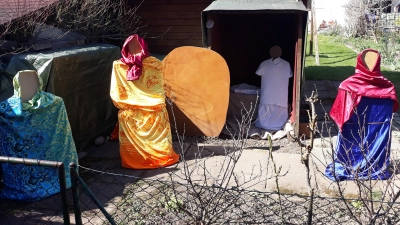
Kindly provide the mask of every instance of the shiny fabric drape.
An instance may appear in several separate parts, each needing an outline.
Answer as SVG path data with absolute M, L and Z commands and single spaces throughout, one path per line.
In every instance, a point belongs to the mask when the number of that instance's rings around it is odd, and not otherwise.
M 390 138 L 392 113 L 398 110 L 398 102 L 394 86 L 390 81 L 383 76 L 380 70 L 380 65 L 381 59 L 378 51 L 371 49 L 366 49 L 357 56 L 356 73 L 342 82 L 339 87 L 338 94 L 330 112 L 330 116 L 336 123 L 340 130 L 335 151 L 333 162 L 327 166 L 325 174 L 330 180 L 377 179 L 387 179 L 390 175 L 386 168 L 389 164 L 390 152 Z M 370 70 L 363 61 L 364 53 L 376 53 L 378 57 Z
M 398 102 L 394 86 L 391 82 L 382 75 L 380 68 L 381 57 L 378 51 L 371 49 L 367 49 L 358 54 L 355 74 L 345 80 L 340 84 L 337 96 L 330 112 L 330 116 L 336 123 L 341 130 L 345 122 L 349 120 L 353 113 L 353 109 L 358 105 L 362 97 L 381 98 L 388 98 L 394 100 L 393 108 L 393 112 L 397 111 L 398 107 Z M 371 71 L 366 67 L 362 59 L 363 53 L 366 51 L 371 51 L 379 55 L 376 62 Z
M 53 95 L 42 91 L 43 82 L 38 75 L 40 86 L 32 99 L 27 103 L 22 103 L 20 97 L 19 72 L 14 78 L 13 82 L 14 86 L 14 95 L 8 99 L 0 103 L 0 155 L 12 157 L 26 158 L 64 162 L 66 176 L 67 188 L 71 187 L 70 180 L 70 175 L 68 165 L 72 162 L 78 163 L 78 159 L 77 154 L 65 108 L 62 98 Z M 57 169 L 47 167 L 2 163 L 3 177 L 4 186 L 0 193 L 0 198 L 2 198 L 25 201 L 31 201 L 38 200 L 57 193 L 60 191 L 58 172 Z
M 125 64 L 129 66 L 126 76 L 127 81 L 138 80 L 141 75 L 142 75 L 143 61 L 146 57 L 150 56 L 150 52 L 149 52 L 147 44 L 144 40 L 143 38 L 136 34 L 134 34 L 127 38 L 122 47 L 121 53 L 123 58 L 119 59 Z M 132 55 L 129 51 L 129 43 L 135 39 L 138 43 L 140 45 L 141 51 L 139 54 Z
M 390 175 L 387 169 L 390 161 L 390 149 L 391 137 L 390 139 L 392 111 L 394 102 L 392 99 L 381 99 L 375 98 L 363 97 L 351 117 L 343 126 L 342 132 L 339 133 L 334 157 L 334 162 L 328 165 L 324 174 L 331 180 L 351 180 L 358 179 L 362 180 L 371 179 L 388 179 Z
M 126 76 L 129 66 L 118 60 L 114 62 L 112 75 L 111 88 L 111 97 L 116 107 L 120 109 L 118 114 L 119 126 L 119 130 L 120 154 L 123 167 L 138 169 L 147 169 L 167 166 L 175 163 L 179 160 L 179 156 L 173 151 L 171 132 L 167 111 L 165 107 L 165 99 L 163 86 L 162 69 L 162 63 L 157 59 L 153 57 L 147 57 L 143 62 L 143 67 L 142 74 L 138 80 L 131 81 L 127 81 Z

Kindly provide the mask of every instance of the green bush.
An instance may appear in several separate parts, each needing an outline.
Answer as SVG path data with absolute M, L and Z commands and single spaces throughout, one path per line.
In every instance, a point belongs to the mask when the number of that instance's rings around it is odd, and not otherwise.
M 349 38 L 343 37 L 335 37 L 334 41 L 348 45 L 354 48 L 358 52 L 359 52 L 365 49 L 370 48 L 378 50 L 381 54 L 382 60 L 382 65 L 393 71 L 400 69 L 400 36 L 398 33 L 391 31 L 385 31 L 377 30 L 376 35 L 377 33 L 378 42 L 377 44 L 373 42 L 373 40 L 367 37 L 356 37 L 358 38 L 350 37 Z
M 400 41 L 397 33 L 396 32 L 386 31 L 387 32 L 382 32 L 382 34 L 379 40 L 380 46 L 378 49 L 380 52 L 382 56 L 382 63 L 387 66 L 392 70 L 396 70 L 400 68 L 399 57 L 400 57 L 399 53 L 400 49 Z

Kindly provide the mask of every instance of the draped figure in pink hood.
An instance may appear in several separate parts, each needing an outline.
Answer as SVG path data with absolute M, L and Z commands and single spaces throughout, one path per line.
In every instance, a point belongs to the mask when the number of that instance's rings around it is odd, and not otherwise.
M 355 73 L 340 84 L 337 96 L 330 112 L 331 117 L 339 127 L 339 131 L 333 162 L 326 167 L 325 175 L 332 180 L 351 180 L 358 179 L 362 180 L 375 179 L 387 179 L 390 175 L 388 168 L 390 158 L 391 128 L 391 121 L 393 114 L 398 108 L 398 102 L 394 86 L 391 82 L 382 75 L 380 68 L 381 57 L 378 51 L 371 49 L 366 49 L 358 55 Z

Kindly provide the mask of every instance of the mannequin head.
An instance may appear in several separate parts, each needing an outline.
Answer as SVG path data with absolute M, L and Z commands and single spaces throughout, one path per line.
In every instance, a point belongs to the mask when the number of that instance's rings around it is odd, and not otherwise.
M 373 70 L 378 58 L 378 54 L 376 52 L 367 50 L 368 51 L 363 52 L 362 56 L 361 57 L 364 64 L 366 68 L 370 70 L 371 71 Z
M 142 48 L 137 39 L 138 38 L 133 38 L 128 44 L 128 48 L 130 53 L 133 55 L 135 55 L 141 53 L 142 49 Z
M 281 56 L 282 54 L 282 49 L 278 46 L 277 45 L 273 46 L 270 50 L 270 52 L 271 58 L 275 59 Z
M 18 80 L 20 85 L 20 92 L 21 101 L 25 103 L 32 99 L 35 95 L 40 85 L 39 83 L 39 79 L 37 73 L 34 71 L 21 71 L 19 74 Z

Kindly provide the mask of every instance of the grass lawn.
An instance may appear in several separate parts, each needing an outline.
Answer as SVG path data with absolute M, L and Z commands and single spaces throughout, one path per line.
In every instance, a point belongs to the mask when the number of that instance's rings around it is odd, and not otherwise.
M 341 81 L 347 78 L 355 73 L 355 69 L 357 53 L 356 53 L 351 49 L 347 47 L 342 43 L 334 41 L 334 36 L 318 36 L 319 50 L 320 65 L 315 65 L 315 56 L 309 56 L 309 42 L 307 43 L 305 67 L 304 71 L 306 80 L 330 80 Z M 396 71 L 391 71 L 383 67 L 381 67 L 382 72 L 385 77 L 391 81 L 395 85 L 398 98 L 400 99 L 400 72 Z
M 314 55 L 310 56 L 309 53 L 309 42 L 307 43 L 306 54 L 306 59 L 304 72 L 307 80 L 338 80 L 340 81 L 345 79 L 354 73 L 357 54 L 352 50 L 347 47 L 343 44 L 333 41 L 334 37 L 330 36 L 318 36 L 319 49 L 319 53 L 320 65 L 315 65 L 315 59 Z

